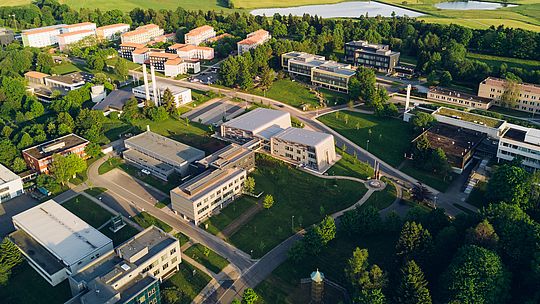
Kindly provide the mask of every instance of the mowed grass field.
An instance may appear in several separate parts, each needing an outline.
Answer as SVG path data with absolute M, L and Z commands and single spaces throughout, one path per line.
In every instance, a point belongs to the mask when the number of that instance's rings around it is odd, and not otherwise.
M 83 8 L 99 8 L 103 11 L 118 9 L 124 11 L 129 11 L 135 8 L 149 9 L 150 8 L 157 10 L 162 9 L 169 9 L 174 10 L 178 7 L 181 7 L 187 10 L 222 10 L 226 11 L 230 9 L 219 5 L 219 1 L 215 0 L 118 0 L 114 1 L 104 0 L 59 0 L 60 3 L 65 4 L 76 9 Z M 31 0 L 0 0 L 0 6 L 8 6 L 23 5 L 31 3 Z

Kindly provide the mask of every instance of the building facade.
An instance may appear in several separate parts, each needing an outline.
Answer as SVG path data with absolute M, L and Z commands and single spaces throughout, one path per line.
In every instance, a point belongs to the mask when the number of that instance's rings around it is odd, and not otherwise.
M 130 24 L 118 23 L 117 24 L 113 24 L 99 27 L 96 30 L 96 35 L 98 39 L 103 40 L 117 40 L 120 38 L 121 34 L 128 32 L 130 28 Z
M 500 138 L 497 153 L 497 158 L 501 160 L 511 161 L 518 156 L 522 165 L 531 170 L 536 170 L 540 169 L 540 130 L 533 128 L 528 128 L 512 124 L 508 124 L 507 128 Z
M 140 62 L 142 65 L 147 58 L 148 48 L 146 48 L 144 44 L 125 42 L 126 43 L 121 43 L 119 47 L 119 56 L 123 58 L 131 61 L 136 62 L 134 55 L 135 52 L 139 53 L 143 53 L 143 50 L 146 56 L 142 62 Z
M 121 43 L 134 43 L 146 45 L 147 44 L 157 37 L 164 35 L 164 30 L 157 25 L 153 24 L 147 24 L 149 25 L 139 26 L 135 30 L 127 32 L 121 34 Z
M 212 38 L 216 37 L 216 33 L 213 27 L 208 25 L 204 25 L 199 27 L 198 27 L 189 31 L 189 32 L 185 34 L 184 39 L 186 44 L 194 45 L 196 46 L 209 40 Z
M 481 97 L 466 93 L 448 89 L 440 87 L 430 87 L 427 96 L 428 99 L 433 101 L 452 104 L 457 105 L 464 107 L 486 110 L 489 109 L 492 103 L 492 99 Z
M 157 71 L 162 72 L 167 76 L 172 77 L 176 77 L 177 75 L 190 73 L 198 73 L 200 70 L 200 64 L 198 61 L 186 60 L 180 58 L 178 54 L 169 53 L 163 52 L 149 52 L 148 55 L 148 61 L 151 66 L 154 66 Z
M 247 37 L 243 40 L 239 41 L 237 44 L 237 49 L 238 55 L 240 55 L 250 50 L 255 48 L 260 45 L 270 40 L 271 36 L 269 32 L 265 30 L 260 29 L 256 31 L 248 34 L 247 33 Z
M 64 156 L 73 153 L 84 159 L 86 158 L 85 148 L 89 142 L 85 139 L 75 134 L 69 134 L 59 138 L 28 148 L 22 151 L 23 157 L 29 168 L 40 173 L 49 173 L 49 166 L 53 161 L 53 154 L 59 154 Z
M 80 42 L 86 39 L 90 39 L 92 37 L 96 38 L 95 34 L 95 30 L 79 30 L 81 31 L 76 31 L 68 32 L 61 34 L 57 36 L 59 49 L 62 51 L 66 50 L 69 46 L 69 45 Z
M 158 97 L 158 101 L 163 101 L 163 95 L 166 89 L 170 90 L 173 96 L 176 107 L 180 107 L 182 105 L 187 104 L 192 102 L 192 98 L 191 89 L 176 86 L 168 85 L 163 84 L 159 82 L 155 85 L 159 95 Z M 146 100 L 146 93 L 145 84 L 132 88 L 132 92 L 135 97 L 141 99 Z M 154 100 L 154 91 L 149 89 L 149 100 Z M 150 83 L 149 88 L 153 85 Z
M 18 196 L 24 193 L 23 182 L 21 177 L 10 170 L 4 166 L 0 164 L 0 203 L 2 203 Z
M 517 100 L 516 104 L 512 107 L 516 110 L 532 113 L 536 113 L 540 111 L 540 85 L 522 83 L 518 85 L 519 95 L 516 96 Z M 492 77 L 488 77 L 479 84 L 478 96 L 485 98 L 493 99 L 494 105 L 504 105 L 501 101 L 501 95 L 505 92 L 506 80 Z
M 57 88 L 57 89 L 69 91 L 77 89 L 81 87 L 87 83 L 93 80 L 93 75 L 89 73 L 83 72 L 74 72 L 69 74 L 61 75 L 50 76 L 45 78 L 45 86 L 52 88 Z
M 375 69 L 382 72 L 391 73 L 393 72 L 396 65 L 398 65 L 400 53 L 398 52 L 391 51 L 388 45 L 380 44 L 373 44 L 366 41 L 352 41 L 345 44 L 344 52 L 346 61 L 355 65 L 356 66 L 363 66 Z
M 175 172 L 181 175 L 182 177 L 187 175 L 191 163 L 203 158 L 205 154 L 200 150 L 152 132 L 149 130 L 140 134 L 124 140 L 124 145 L 127 150 L 123 152 L 123 156 L 126 161 L 138 168 L 147 170 L 153 175 L 163 180 L 167 181 L 169 176 Z
M 210 47 L 204 47 L 192 45 L 182 44 L 174 44 L 167 48 L 167 52 L 172 53 L 178 54 L 180 58 L 185 59 L 213 60 L 214 56 L 214 49 Z
M 16 231 L 10 234 L 10 238 L 20 250 L 30 264 L 46 281 L 55 286 L 70 276 L 77 273 L 86 266 L 113 249 L 113 241 L 53 200 L 50 200 L 16 215 L 12 218 Z
M 57 25 L 37 28 L 27 30 L 23 30 L 21 34 L 22 39 L 24 47 L 36 47 L 38 48 L 50 46 L 57 44 L 58 42 L 57 36 L 62 33 L 61 28 L 66 24 Z

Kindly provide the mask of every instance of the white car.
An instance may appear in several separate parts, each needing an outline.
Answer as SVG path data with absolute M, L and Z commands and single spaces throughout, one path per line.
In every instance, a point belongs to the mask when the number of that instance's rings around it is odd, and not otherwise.
M 147 175 L 150 175 L 151 172 L 150 171 L 146 169 L 142 169 L 141 172 Z

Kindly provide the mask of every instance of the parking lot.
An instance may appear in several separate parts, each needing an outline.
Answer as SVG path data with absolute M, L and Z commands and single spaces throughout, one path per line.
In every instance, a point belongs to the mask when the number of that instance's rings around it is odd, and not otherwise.
M 223 122 L 223 117 L 225 120 L 229 120 L 241 114 L 245 111 L 246 106 L 246 102 L 234 102 L 226 98 L 223 98 L 205 106 L 201 108 L 193 110 L 182 115 L 183 118 L 187 118 L 191 121 L 199 122 L 205 124 L 209 125 L 218 126 Z
M 217 69 L 213 68 L 211 68 L 196 75 L 191 77 L 190 80 L 192 82 L 197 82 L 205 84 L 213 84 L 217 81 L 218 77 Z

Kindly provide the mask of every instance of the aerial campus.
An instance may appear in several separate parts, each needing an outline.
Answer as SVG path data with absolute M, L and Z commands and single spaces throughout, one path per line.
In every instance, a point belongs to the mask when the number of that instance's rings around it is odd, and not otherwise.
M 293 1 L 102 1 L 10 0 L 0 6 L 0 303 L 132 304 L 223 303 L 342 303 L 347 304 L 540 303 L 540 4 L 536 0 L 496 1 L 380 1 L 374 2 L 322 0 Z

